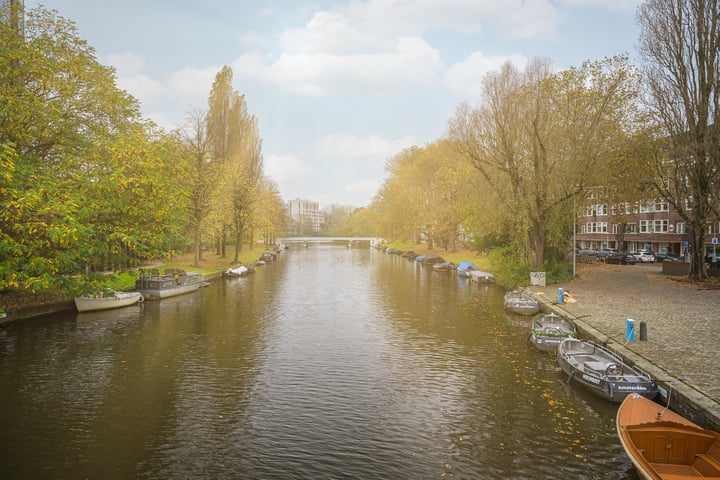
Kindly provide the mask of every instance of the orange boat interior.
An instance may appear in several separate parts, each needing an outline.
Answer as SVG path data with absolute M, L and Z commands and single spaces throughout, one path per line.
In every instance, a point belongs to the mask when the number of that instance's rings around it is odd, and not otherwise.
M 653 423 L 634 425 L 626 427 L 626 431 L 634 446 L 645 461 L 659 474 L 661 479 L 676 480 L 691 478 L 712 478 L 720 480 L 720 439 L 698 428 L 690 427 L 672 422 L 653 422 Z

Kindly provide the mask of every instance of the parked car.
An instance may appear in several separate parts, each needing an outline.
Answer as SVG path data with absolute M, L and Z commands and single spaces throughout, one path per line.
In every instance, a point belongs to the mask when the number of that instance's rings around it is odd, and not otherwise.
M 680 261 L 680 257 L 670 253 L 666 252 L 662 253 L 661 251 L 661 253 L 657 253 L 653 256 L 655 256 L 655 261 L 657 262 L 661 262 L 665 260 L 674 261 Z
M 608 256 L 618 252 L 614 249 L 606 248 L 602 248 L 602 249 L 596 252 L 596 255 L 600 257 L 607 258 Z
M 609 264 L 634 265 L 638 260 L 632 255 L 625 252 L 616 252 L 609 255 L 605 258 L 605 262 Z
M 647 250 L 640 250 L 631 254 L 637 261 L 643 263 L 651 263 L 655 262 L 655 258 L 653 253 Z

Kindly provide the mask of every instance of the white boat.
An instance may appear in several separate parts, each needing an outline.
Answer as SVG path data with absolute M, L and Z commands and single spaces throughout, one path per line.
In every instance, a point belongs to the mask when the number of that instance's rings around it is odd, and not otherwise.
M 504 298 L 504 307 L 508 312 L 524 315 L 533 315 L 540 311 L 540 303 L 528 293 L 520 290 L 513 290 L 505 293 Z
M 142 273 L 136 282 L 136 290 L 141 293 L 147 300 L 155 300 L 174 296 L 198 290 L 202 287 L 207 285 L 204 275 L 195 273 L 188 273 L 181 271 L 177 272 L 160 274 L 156 272 L 146 273 Z
M 556 351 L 559 345 L 565 338 L 572 337 L 577 337 L 577 331 L 574 323 L 569 320 L 554 313 L 539 315 L 532 320 L 529 341 L 540 350 L 553 352 Z
M 75 304 L 78 312 L 84 312 L 119 308 L 129 306 L 143 301 L 145 297 L 139 292 L 118 292 L 109 289 L 95 294 L 88 294 L 80 296 L 74 298 Z
M 568 382 L 574 381 L 595 394 L 614 402 L 621 402 L 629 395 L 635 393 L 651 399 L 658 394 L 658 387 L 649 375 L 638 367 L 629 365 L 618 355 L 603 346 L 590 341 L 583 341 L 573 338 L 566 338 L 559 344 L 557 359 L 562 370 L 569 375 Z
M 493 274 L 485 271 L 477 270 L 468 270 L 467 275 L 471 280 L 480 283 L 495 283 L 495 278 Z
M 238 277 L 247 274 L 248 270 L 248 268 L 242 265 L 235 268 L 230 268 L 224 272 L 224 276 L 227 277 Z

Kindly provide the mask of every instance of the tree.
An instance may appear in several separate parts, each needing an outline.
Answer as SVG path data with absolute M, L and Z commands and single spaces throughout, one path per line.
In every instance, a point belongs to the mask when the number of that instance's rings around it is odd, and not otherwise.
M 222 190 L 218 191 L 216 196 L 220 211 L 228 213 L 232 220 L 231 224 L 225 223 L 225 215 L 219 215 L 219 254 L 225 256 L 225 244 L 228 231 L 233 231 L 235 238 L 235 261 L 237 262 L 242 246 L 242 241 L 253 214 L 253 202 L 255 198 L 257 185 L 261 178 L 263 167 L 261 150 L 262 144 L 256 118 L 248 113 L 245 97 L 232 88 L 232 70 L 225 65 L 217 75 L 209 96 L 208 123 L 208 132 L 212 157 L 219 164 Z
M 625 57 L 616 57 L 597 62 L 586 62 L 580 67 L 553 74 L 549 60 L 533 60 L 523 72 L 507 62 L 500 71 L 488 74 L 483 82 L 483 97 L 479 105 L 474 108 L 466 104 L 460 106 L 450 124 L 450 136 L 485 179 L 499 199 L 498 213 L 502 215 L 509 228 L 508 234 L 521 257 L 534 267 L 543 266 L 547 246 L 559 246 L 566 242 L 572 215 L 568 204 L 573 198 L 582 196 L 589 186 L 600 185 L 607 176 L 607 158 L 615 154 L 619 139 L 634 121 L 636 113 L 632 106 L 637 93 L 636 78 Z
M 389 161 L 386 169 L 389 175 L 379 195 L 374 201 L 374 212 L 384 211 L 385 215 L 380 217 L 384 229 L 381 234 L 395 238 L 408 238 L 419 241 L 421 233 L 426 237 L 430 248 L 437 242 L 452 252 L 462 224 L 470 215 L 472 202 L 477 185 L 472 177 L 472 167 L 451 142 L 445 139 L 430 144 L 424 147 L 415 147 L 405 150 Z
M 200 266 L 203 243 L 202 239 L 204 222 L 208 215 L 212 204 L 212 195 L 217 179 L 217 163 L 210 158 L 210 141 L 208 133 L 208 121 L 205 113 L 197 109 L 188 114 L 183 132 L 184 141 L 186 149 L 185 157 L 188 163 L 188 171 L 187 186 L 190 197 L 190 225 L 192 229 L 194 258 L 193 266 Z
M 255 213 L 253 220 L 253 229 L 259 232 L 266 245 L 271 245 L 275 243 L 276 238 L 286 234 L 288 223 L 288 214 L 287 209 L 275 183 L 264 175 L 258 183 Z
M 0 286 L 22 287 L 34 290 L 57 285 L 70 274 L 79 272 L 90 263 L 115 262 L 135 255 L 144 256 L 170 251 L 171 241 L 166 234 L 182 224 L 177 217 L 165 215 L 168 211 L 157 187 L 172 177 L 165 168 L 170 158 L 171 144 L 140 119 L 136 100 L 115 86 L 114 71 L 97 63 L 93 49 L 78 37 L 72 23 L 39 6 L 25 14 L 24 31 L 0 22 L 0 146 L 8 170 L 3 172 L 5 187 L 0 194 L 0 272 Z M 144 185 L 150 188 L 146 197 L 139 195 Z
M 667 200 L 687 223 L 690 236 L 691 254 L 690 278 L 701 280 L 707 277 L 704 261 L 704 240 L 709 222 L 718 218 L 720 199 L 720 134 L 717 123 L 720 112 L 720 2 L 716 0 L 648 0 L 638 8 L 637 20 L 641 28 L 639 46 L 648 94 L 648 104 L 664 134 L 658 140 L 665 148 L 651 150 L 647 157 L 657 176 L 654 185 L 661 196 Z

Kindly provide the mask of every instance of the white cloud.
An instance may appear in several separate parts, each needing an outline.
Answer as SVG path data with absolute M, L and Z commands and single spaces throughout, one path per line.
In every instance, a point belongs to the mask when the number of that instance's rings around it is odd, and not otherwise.
M 566 17 L 551 0 L 506 0 L 501 2 L 497 0 L 447 0 L 440 2 L 433 0 L 367 0 L 369 1 L 351 3 L 345 12 L 355 21 L 378 31 L 393 32 L 411 32 L 416 35 L 430 30 L 447 29 L 473 33 L 493 29 L 501 36 L 522 38 L 543 37 L 553 37 Z
M 294 53 L 300 52 L 307 53 L 320 53 L 338 55 L 349 55 L 379 53 L 392 48 L 392 37 L 379 35 L 377 31 L 364 30 L 351 24 L 352 20 L 345 15 L 323 11 L 318 11 L 304 26 L 287 30 L 281 35 L 280 44 L 285 52 Z
M 633 11 L 645 0 L 561 0 L 561 4 L 573 7 L 593 7 L 602 8 L 611 11 Z
M 358 196 L 366 196 L 371 197 L 379 190 L 380 186 L 380 182 L 373 180 L 368 179 L 352 182 L 345 186 L 344 190 L 349 193 Z
M 380 161 L 382 163 L 402 150 L 414 144 L 414 139 L 409 136 L 402 137 L 394 139 L 389 139 L 375 135 L 361 137 L 348 134 L 336 133 L 327 136 L 320 141 L 318 145 L 318 154 L 327 158 L 345 159 L 350 160 L 362 159 Z
M 280 185 L 292 181 L 296 181 L 305 177 L 312 172 L 312 168 L 294 155 L 287 154 L 285 155 L 269 155 L 264 158 L 264 170 L 267 176 L 275 180 Z
M 255 52 L 240 56 L 234 63 L 234 71 L 244 78 L 253 78 L 273 84 L 285 91 L 308 96 L 340 95 L 344 94 L 362 96 L 396 93 L 428 88 L 437 80 L 442 69 L 439 52 L 418 37 L 401 37 L 394 40 L 390 49 L 380 52 L 347 54 L 308 52 L 300 53 L 286 52 L 275 58 Z
M 509 61 L 520 69 L 524 69 L 528 63 L 528 59 L 522 55 L 516 54 L 508 56 L 485 56 L 479 52 L 474 52 L 463 61 L 448 68 L 445 74 L 445 83 L 457 93 L 477 98 L 480 97 L 483 77 L 489 72 L 497 70 L 505 63 Z

